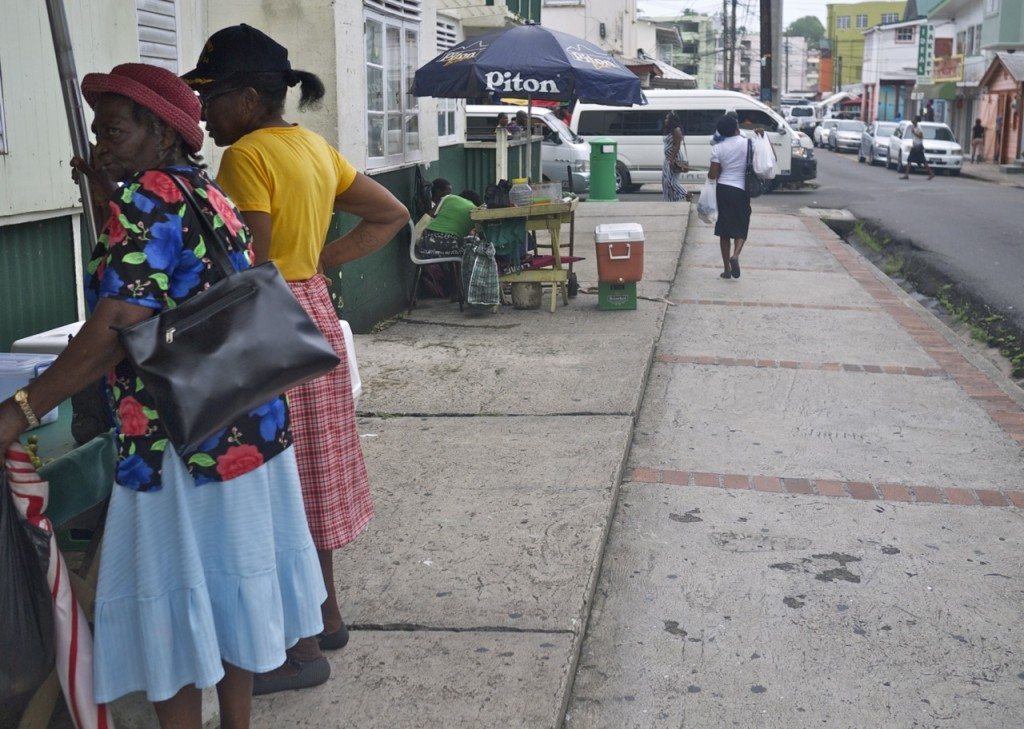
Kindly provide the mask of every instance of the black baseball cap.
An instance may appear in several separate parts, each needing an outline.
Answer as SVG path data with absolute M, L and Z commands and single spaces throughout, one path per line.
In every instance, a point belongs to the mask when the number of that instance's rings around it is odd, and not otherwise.
M 241 24 L 222 29 L 213 34 L 204 45 L 196 68 L 180 77 L 192 88 L 199 90 L 222 81 L 237 73 L 287 72 L 292 70 L 288 57 L 288 50 L 261 31 L 246 24 Z

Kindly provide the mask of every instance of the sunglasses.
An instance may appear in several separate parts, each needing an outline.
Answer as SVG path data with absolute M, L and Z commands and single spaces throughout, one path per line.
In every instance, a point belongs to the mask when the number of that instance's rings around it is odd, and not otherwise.
M 202 106 L 205 109 L 216 99 L 239 90 L 237 87 L 231 87 L 205 95 L 200 94 L 199 99 Z

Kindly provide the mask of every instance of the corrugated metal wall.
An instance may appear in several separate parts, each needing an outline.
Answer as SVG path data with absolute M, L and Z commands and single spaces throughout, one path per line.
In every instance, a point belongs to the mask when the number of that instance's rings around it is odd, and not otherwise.
M 0 227 L 0 351 L 10 351 L 10 345 L 14 340 L 77 320 L 72 230 L 70 217 L 60 217 L 34 222 Z

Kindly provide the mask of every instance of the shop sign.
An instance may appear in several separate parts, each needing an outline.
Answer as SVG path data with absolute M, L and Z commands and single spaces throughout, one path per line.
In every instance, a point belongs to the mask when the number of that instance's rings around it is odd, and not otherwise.
M 931 73 L 932 72 L 934 29 L 928 25 L 922 25 L 919 29 L 918 44 L 917 67 L 917 84 L 931 84 L 932 80 Z

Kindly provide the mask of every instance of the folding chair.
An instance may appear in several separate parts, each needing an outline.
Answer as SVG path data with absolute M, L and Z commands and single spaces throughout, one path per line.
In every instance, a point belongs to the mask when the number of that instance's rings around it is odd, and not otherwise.
M 431 264 L 449 264 L 455 279 L 458 293 L 459 311 L 463 310 L 465 296 L 464 295 L 461 269 L 462 263 L 462 256 L 456 256 L 437 258 L 421 258 L 417 255 L 415 247 L 420 236 L 432 219 L 427 214 L 420 218 L 418 223 L 414 224 L 410 218 L 409 224 L 410 234 L 409 253 L 410 259 L 416 268 L 415 274 L 409 298 L 408 313 L 412 312 L 417 300 L 418 287 L 422 272 L 422 267 Z

